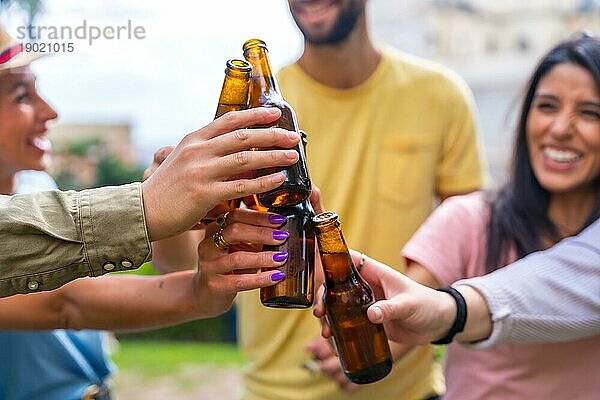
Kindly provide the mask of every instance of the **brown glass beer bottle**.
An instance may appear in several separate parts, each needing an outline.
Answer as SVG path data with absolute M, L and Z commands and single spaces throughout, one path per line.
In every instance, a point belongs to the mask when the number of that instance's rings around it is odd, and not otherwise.
M 232 59 L 226 62 L 225 75 L 215 115 L 215 119 L 230 111 L 238 111 L 248 109 L 249 94 L 251 79 L 251 66 L 246 60 Z M 221 214 L 225 207 L 221 205 L 220 210 L 220 214 L 208 215 L 201 221 L 206 224 L 212 222 Z M 238 208 L 242 199 L 234 199 L 226 203 L 227 209 Z M 249 196 L 250 200 L 253 197 Z
M 287 217 L 287 221 L 283 227 L 290 235 L 285 243 L 279 246 L 266 245 L 263 247 L 264 251 L 288 252 L 288 258 L 285 264 L 278 269 L 285 273 L 285 278 L 275 285 L 260 289 L 260 298 L 263 305 L 278 308 L 307 308 L 312 306 L 313 300 L 315 245 L 314 232 L 311 227 L 314 214 L 310 201 L 306 200 L 294 206 L 268 210 Z
M 342 234 L 337 214 L 333 212 L 324 212 L 312 218 L 325 276 L 325 291 L 323 297 L 327 318 L 332 329 L 334 340 L 344 372 L 352 382 L 359 384 L 371 383 L 383 378 L 392 370 L 392 358 L 386 334 L 382 324 L 374 324 L 368 320 L 367 309 L 375 300 L 372 290 L 360 276 L 355 267 Z
M 265 43 L 258 39 L 250 39 L 243 44 L 244 57 L 252 66 L 252 79 L 249 97 L 249 108 L 262 106 L 279 108 L 282 113 L 281 117 L 273 123 L 262 127 L 274 126 L 297 132 L 299 131 L 295 113 L 291 106 L 285 101 L 279 91 L 275 77 L 272 73 L 267 54 L 268 50 Z M 257 195 L 258 200 L 264 207 L 285 207 L 297 204 L 309 197 L 311 190 L 311 184 L 308 173 L 303 147 L 299 144 L 294 148 L 299 154 L 299 161 L 293 165 L 283 169 L 286 176 L 284 183 L 275 189 Z M 256 176 L 263 176 L 282 170 L 276 168 L 269 168 L 256 171 Z
M 225 75 L 215 115 L 215 119 L 230 111 L 236 111 L 248 109 L 249 94 L 251 79 L 251 72 L 252 68 L 250 64 L 243 60 L 234 59 L 226 61 Z

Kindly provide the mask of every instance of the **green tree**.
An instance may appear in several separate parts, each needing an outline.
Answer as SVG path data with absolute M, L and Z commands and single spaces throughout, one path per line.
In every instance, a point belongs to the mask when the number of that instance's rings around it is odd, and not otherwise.
M 139 167 L 129 167 L 125 165 L 115 157 L 109 155 L 102 158 L 97 165 L 96 178 L 96 186 L 115 185 L 123 184 L 141 180 L 143 173 L 143 169 Z

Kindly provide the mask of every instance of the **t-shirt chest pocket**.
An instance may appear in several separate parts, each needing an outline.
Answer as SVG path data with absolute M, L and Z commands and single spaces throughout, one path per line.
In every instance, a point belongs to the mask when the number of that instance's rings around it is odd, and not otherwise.
M 419 202 L 432 202 L 431 198 L 434 192 L 436 159 L 434 141 L 430 136 L 414 135 L 406 135 L 404 136 L 388 136 L 383 139 L 380 146 L 378 161 L 378 194 L 384 199 L 405 206 L 411 206 Z

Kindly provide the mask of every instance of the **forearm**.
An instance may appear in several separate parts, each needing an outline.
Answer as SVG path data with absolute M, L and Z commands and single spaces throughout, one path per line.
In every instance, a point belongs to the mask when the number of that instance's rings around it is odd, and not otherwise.
M 600 332 L 600 277 L 598 267 L 600 260 L 600 250 L 587 245 L 575 238 L 566 241 L 547 251 L 533 254 L 513 264 L 485 276 L 457 282 L 455 285 L 469 285 L 484 298 L 490 314 L 489 319 L 494 322 L 490 338 L 477 346 L 485 347 L 502 342 L 518 343 L 523 342 L 557 342 L 574 340 L 589 336 L 596 335 Z
M 455 340 L 461 342 L 475 342 L 483 340 L 490 336 L 492 329 L 492 323 L 491 316 L 484 297 L 477 291 L 471 287 L 462 285 L 456 288 L 463 296 L 467 305 L 468 314 L 465 326 L 463 332 L 459 333 L 455 336 Z M 453 312 L 455 313 L 456 308 L 453 308 Z
M 198 264 L 198 257 L 197 248 L 204 235 L 204 230 L 192 230 L 179 235 L 152 243 L 152 252 L 153 256 L 152 261 L 153 266 L 161 273 L 165 273 L 195 269 Z
M 103 329 L 121 331 L 146 329 L 175 324 L 202 317 L 201 306 L 197 301 L 197 280 L 194 271 L 183 271 L 160 276 L 147 277 L 137 276 L 112 276 L 95 280 L 85 279 L 76 285 L 64 289 L 60 321 L 63 328 L 74 329 Z
M 81 279 L 70 283 L 54 291 L 25 295 L 19 295 L 0 300 L 0 329 L 11 330 L 85 329 L 134 330 L 151 328 L 183 322 L 204 316 L 197 294 L 197 277 L 192 270 L 160 276 L 151 277 L 133 276 L 111 276 L 95 279 Z

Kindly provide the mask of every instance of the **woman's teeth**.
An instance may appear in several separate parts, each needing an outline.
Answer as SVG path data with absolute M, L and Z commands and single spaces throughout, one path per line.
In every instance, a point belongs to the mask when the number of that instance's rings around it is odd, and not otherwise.
M 574 151 L 568 150 L 562 150 L 551 148 L 543 148 L 543 154 L 547 157 L 554 161 L 564 163 L 572 162 L 577 160 L 581 158 L 582 154 Z
M 32 141 L 32 145 L 37 148 L 43 151 L 49 151 L 51 147 L 51 143 L 49 139 L 45 137 L 35 137 Z

